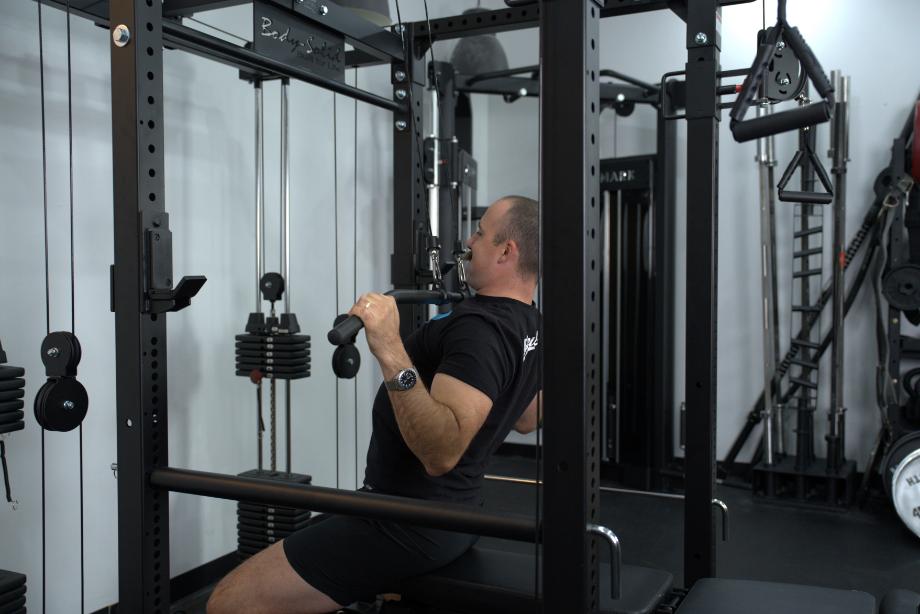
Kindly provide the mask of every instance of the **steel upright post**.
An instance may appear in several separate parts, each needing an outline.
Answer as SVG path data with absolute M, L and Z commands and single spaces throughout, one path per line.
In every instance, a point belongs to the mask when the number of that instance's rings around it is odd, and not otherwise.
M 168 494 L 151 486 L 147 478 L 155 468 L 167 466 L 167 359 L 166 316 L 151 311 L 146 293 L 151 283 L 145 265 L 153 247 L 147 241 L 156 242 L 163 273 L 171 276 L 171 249 L 168 240 L 168 217 L 165 211 L 163 133 L 162 5 L 144 0 L 118 0 L 110 3 L 113 151 L 114 256 L 112 300 L 115 313 L 118 498 L 119 610 L 141 614 L 169 612 L 170 599 L 170 574 Z
M 764 462 L 770 467 L 775 463 L 774 454 L 779 451 L 782 432 L 776 403 L 778 391 L 775 386 L 775 375 L 777 354 L 776 323 L 774 318 L 776 299 L 776 278 L 774 248 L 775 226 L 773 216 L 775 206 L 774 191 L 775 187 L 774 170 L 776 163 L 774 152 L 774 137 L 772 135 L 757 139 L 757 160 L 759 173 L 761 249 L 762 322 L 764 395 L 763 432 Z M 764 99 L 758 106 L 758 118 L 772 113 L 772 104 Z
M 831 402 L 827 438 L 827 470 L 832 473 L 837 472 L 844 462 L 845 428 L 845 410 L 843 396 L 844 370 L 844 337 L 845 311 L 844 304 L 845 282 L 846 219 L 846 179 L 848 155 L 848 117 L 849 77 L 844 76 L 838 71 L 833 71 L 832 76 L 837 96 L 832 127 L 832 147 L 830 153 L 833 159 L 834 191 L 834 211 L 832 301 L 833 308 L 832 319 L 833 340 L 831 362 Z
M 255 195 L 256 273 L 255 287 L 256 297 L 255 313 L 262 313 L 261 279 L 264 274 L 265 259 L 264 248 L 264 126 L 263 85 L 261 81 L 256 80 L 254 84 L 255 100 Z M 261 382 L 257 385 L 256 393 L 257 397 L 256 429 L 257 437 L 257 466 L 260 471 L 263 465 L 263 446 L 261 405 L 262 401 L 262 387 Z
M 571 412 L 545 412 L 545 461 L 543 543 L 544 612 L 590 612 L 598 609 L 598 552 L 587 526 L 598 522 L 599 506 L 598 476 L 600 439 L 599 329 L 600 323 L 600 258 L 599 147 L 599 21 L 601 5 L 593 0 L 547 0 L 541 4 L 540 79 L 540 178 L 542 261 L 542 310 L 546 324 L 540 342 L 544 347 L 543 390 L 546 407 L 569 407 Z
M 717 276 L 718 212 L 718 143 L 720 115 L 716 93 L 720 58 L 720 9 L 718 0 L 689 0 L 687 15 L 687 40 L 688 58 L 686 66 L 687 106 L 687 135 L 686 348 L 686 500 L 684 516 L 684 582 L 687 588 L 703 577 L 715 576 L 716 571 L 716 535 L 713 505 L 715 475 Z
M 391 257 L 391 274 L 394 288 L 401 289 L 418 288 L 421 282 L 419 271 L 422 266 L 428 267 L 427 247 L 419 241 L 424 234 L 427 215 L 420 137 L 423 126 L 423 90 L 425 72 L 421 54 L 416 39 L 415 26 L 406 24 L 404 33 L 406 57 L 403 61 L 396 61 L 390 66 L 394 100 L 406 105 L 405 111 L 393 113 L 394 183 L 394 252 Z M 404 337 L 424 323 L 427 311 L 425 306 L 404 305 L 399 307 L 401 333 Z
M 284 313 L 291 313 L 290 246 L 290 154 L 289 139 L 290 135 L 289 120 L 289 79 L 281 79 L 281 175 L 282 205 L 281 218 L 282 222 L 281 235 L 282 248 L 281 257 L 281 266 L 285 284 L 284 301 Z M 284 382 L 285 398 L 285 471 L 291 473 L 291 381 L 285 378 Z

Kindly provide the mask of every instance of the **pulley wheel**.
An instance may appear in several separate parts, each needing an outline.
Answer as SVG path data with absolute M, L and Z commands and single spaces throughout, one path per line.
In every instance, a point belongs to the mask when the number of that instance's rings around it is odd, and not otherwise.
M 47 430 L 66 432 L 72 430 L 81 424 L 86 415 L 88 407 L 88 395 L 83 385 L 73 378 L 50 379 L 40 389 L 35 399 L 34 410 L 35 417 L 39 424 Z
M 883 278 L 883 294 L 891 306 L 905 312 L 912 311 L 920 309 L 920 266 L 912 265 L 904 265 L 888 272 Z
M 56 376 L 75 375 L 82 356 L 81 347 L 77 338 L 69 332 L 61 331 L 51 333 L 46 336 L 41 345 L 41 359 L 50 376 Z
M 333 371 L 337 377 L 344 379 L 350 379 L 355 377 L 359 370 L 361 361 L 360 353 L 354 344 L 346 344 L 336 348 L 333 354 L 332 361 L 332 365 Z

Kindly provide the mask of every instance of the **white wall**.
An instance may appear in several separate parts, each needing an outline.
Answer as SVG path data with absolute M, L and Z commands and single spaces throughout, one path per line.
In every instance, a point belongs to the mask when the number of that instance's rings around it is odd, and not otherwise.
M 852 236 L 874 196 L 871 186 L 878 172 L 888 163 L 890 146 L 920 89 L 906 60 L 920 51 L 920 43 L 910 30 L 920 17 L 920 5 L 910 0 L 892 0 L 869 7 L 854 0 L 792 0 L 788 8 L 789 21 L 800 28 L 827 72 L 837 68 L 852 77 L 850 163 L 848 178 L 848 236 Z M 759 217 L 754 143 L 736 144 L 730 135 L 727 112 L 722 120 L 719 177 L 718 425 L 717 448 L 720 459 L 726 454 L 763 386 L 759 259 Z M 666 10 L 601 21 L 600 64 L 654 83 L 666 72 L 682 69 L 686 60 L 685 24 Z M 863 466 L 879 426 L 874 394 L 875 347 L 871 296 L 865 292 L 854 305 L 846 322 L 845 401 L 847 408 L 847 456 Z M 489 104 L 489 151 L 475 153 L 479 160 L 492 160 L 480 193 L 494 194 L 537 182 L 537 107 L 529 100 L 508 105 L 496 99 Z M 685 126 L 678 125 L 678 173 L 677 192 L 675 405 L 683 398 L 684 372 L 685 231 L 686 159 Z M 655 115 L 639 108 L 632 116 L 623 119 L 608 111 L 601 116 L 601 156 L 631 155 L 655 151 Z M 748 68 L 755 52 L 756 33 L 762 26 L 762 3 L 758 2 L 723 8 L 722 68 Z M 777 210 L 782 352 L 788 348 L 790 295 L 792 207 L 780 203 Z M 537 58 L 537 32 L 523 31 L 501 36 L 513 66 L 534 63 Z M 829 402 L 828 359 L 822 361 L 822 391 L 816 421 L 816 447 L 823 452 Z M 777 136 L 778 177 L 795 151 L 795 135 Z M 827 151 L 828 127 L 820 127 L 818 152 Z M 776 1 L 766 1 L 767 25 L 775 23 Z M 825 246 L 829 250 L 832 239 L 829 213 Z M 748 459 L 754 445 L 748 445 L 739 460 Z M 831 320 L 826 313 L 822 323 L 826 330 Z M 794 444 L 791 430 L 786 443 Z
M 166 192 L 174 239 L 174 274 L 205 274 L 209 281 L 189 309 L 169 316 L 170 465 L 232 473 L 256 466 L 254 386 L 234 374 L 234 335 L 241 333 L 254 302 L 254 113 L 252 88 L 233 69 L 177 51 L 164 53 Z M 290 88 L 291 146 L 291 303 L 305 334 L 313 335 L 313 377 L 293 383 L 293 471 L 312 474 L 316 484 L 352 488 L 362 477 L 370 425 L 369 412 L 380 374 L 370 359 L 354 382 L 337 382 L 329 366 L 332 352 L 324 337 L 336 314 L 349 308 L 356 293 L 388 286 L 392 233 L 391 114 L 299 82 Z M 36 2 L 0 3 L 0 180 L 2 184 L 0 334 L 11 363 L 27 368 L 27 430 L 5 437 L 17 510 L 0 504 L 0 567 L 29 575 L 29 608 L 41 609 L 41 509 L 40 432 L 31 416 L 31 400 L 44 378 L 37 350 L 45 333 L 40 94 Z M 108 268 L 112 261 L 111 101 L 108 33 L 80 18 L 72 19 L 76 310 L 76 331 L 84 349 L 80 375 L 92 402 L 84 427 L 86 612 L 117 601 L 116 484 L 109 466 L 115 460 L 114 353 L 113 318 L 109 311 Z M 63 12 L 44 8 L 52 329 L 70 329 L 67 149 L 66 44 Z M 79 435 L 47 433 L 47 612 L 79 611 Z M 171 494 L 171 571 L 175 576 L 235 549 L 235 507 L 231 502 Z M 278 84 L 268 84 L 265 92 L 267 270 L 279 269 Z M 248 9 L 231 9 L 206 16 L 211 24 L 245 36 L 252 18 Z M 358 85 L 386 95 L 390 90 L 388 66 L 360 70 Z M 279 414 L 279 465 L 284 468 L 283 410 Z

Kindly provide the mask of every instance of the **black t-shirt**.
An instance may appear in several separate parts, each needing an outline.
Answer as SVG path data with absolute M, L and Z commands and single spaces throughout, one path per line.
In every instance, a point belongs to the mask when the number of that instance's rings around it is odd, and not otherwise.
M 480 492 L 484 473 L 489 459 L 508 434 L 538 391 L 542 349 L 539 342 L 541 316 L 535 307 L 510 298 L 477 295 L 456 305 L 451 312 L 437 316 L 403 341 L 407 351 L 428 390 L 436 373 L 444 373 L 480 390 L 494 402 L 483 425 L 456 466 L 445 475 L 434 477 L 427 474 L 422 464 L 403 441 L 386 388 L 381 384 L 374 403 L 372 415 L 373 431 L 368 451 L 365 485 L 380 492 L 425 499 L 481 504 Z

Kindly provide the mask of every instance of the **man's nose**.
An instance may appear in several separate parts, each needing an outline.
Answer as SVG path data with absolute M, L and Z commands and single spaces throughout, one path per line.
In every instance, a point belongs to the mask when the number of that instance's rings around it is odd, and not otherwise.
M 471 235 L 466 241 L 466 246 L 471 248 L 473 243 L 473 240 L 475 235 Z

